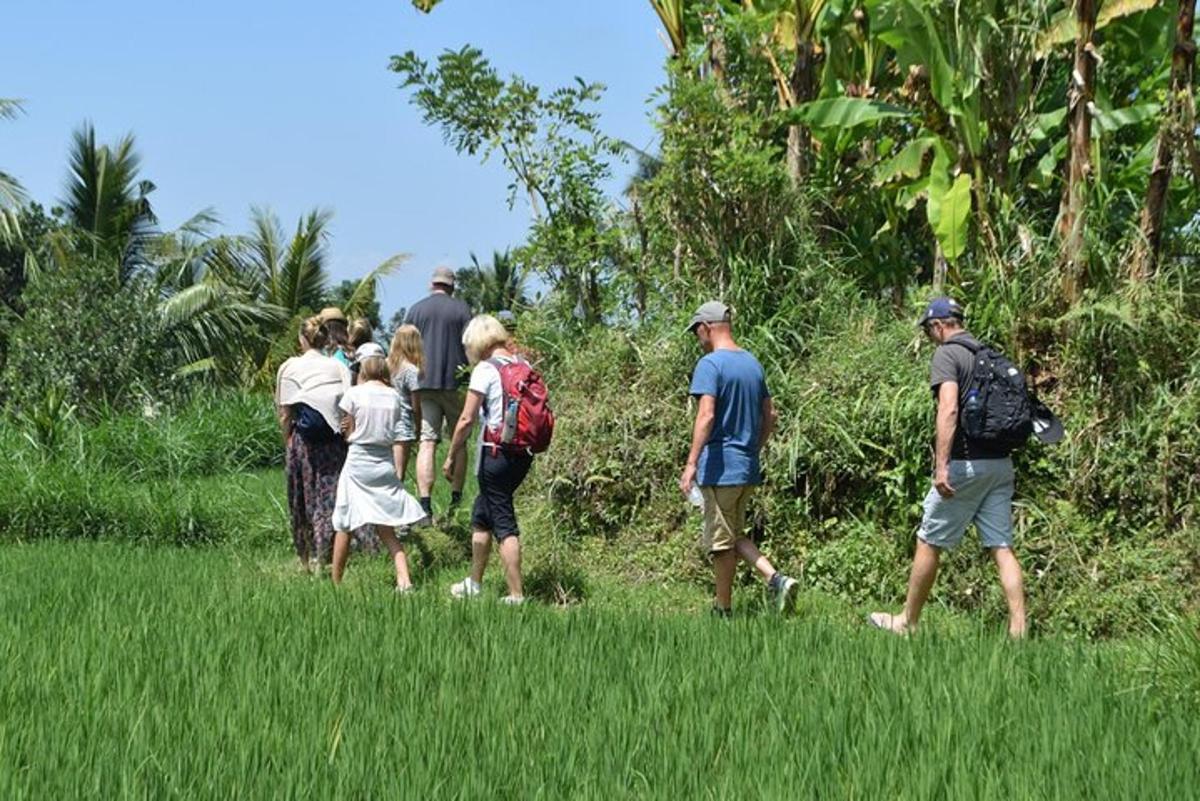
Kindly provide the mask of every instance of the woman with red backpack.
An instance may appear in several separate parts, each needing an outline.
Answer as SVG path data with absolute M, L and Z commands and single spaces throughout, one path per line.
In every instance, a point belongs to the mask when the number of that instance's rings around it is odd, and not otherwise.
M 509 604 L 519 604 L 524 601 L 519 534 L 513 497 L 532 466 L 534 454 L 547 449 L 555 420 L 546 402 L 545 386 L 537 372 L 510 348 L 510 332 L 494 317 L 484 314 L 473 318 L 463 332 L 463 345 L 473 369 L 463 410 L 456 426 L 443 471 L 448 478 L 454 474 L 456 454 L 466 454 L 464 446 L 478 415 L 482 427 L 477 474 L 478 490 L 472 513 L 472 562 L 470 575 L 451 587 L 451 594 L 459 598 L 479 596 L 484 573 L 495 538 L 505 571 L 508 594 L 501 600 Z

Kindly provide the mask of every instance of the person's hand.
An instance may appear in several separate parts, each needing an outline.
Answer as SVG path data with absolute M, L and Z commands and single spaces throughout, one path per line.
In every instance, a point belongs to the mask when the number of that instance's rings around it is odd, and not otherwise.
M 352 418 L 345 414 L 340 420 L 339 426 L 340 432 L 344 437 L 349 435 L 352 422 Z
M 455 467 L 455 461 L 452 455 L 447 457 L 443 465 L 442 471 L 443 475 L 448 481 L 452 481 Z
M 935 470 L 934 479 L 934 487 L 942 498 L 949 498 L 954 496 L 955 490 L 950 484 L 948 468 L 939 468 Z
M 681 475 L 679 483 L 679 487 L 682 493 L 686 496 L 690 494 L 692 488 L 695 483 L 696 467 L 694 464 L 687 464 Z

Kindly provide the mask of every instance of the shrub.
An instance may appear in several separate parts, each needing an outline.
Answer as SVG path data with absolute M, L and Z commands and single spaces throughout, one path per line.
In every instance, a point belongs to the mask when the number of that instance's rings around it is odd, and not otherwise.
M 134 279 L 122 287 L 115 266 L 105 260 L 76 256 L 64 266 L 47 266 L 33 274 L 22 295 L 26 310 L 20 323 L 13 328 L 3 376 L 7 404 L 19 410 L 36 404 L 56 385 L 85 416 L 93 416 L 107 409 L 129 410 L 147 401 L 162 401 L 178 386 L 173 376 L 176 368 L 161 333 L 153 295 Z

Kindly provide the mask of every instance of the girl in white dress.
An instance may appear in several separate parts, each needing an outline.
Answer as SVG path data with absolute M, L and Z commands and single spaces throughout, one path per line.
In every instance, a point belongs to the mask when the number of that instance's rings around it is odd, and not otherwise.
M 381 356 L 371 356 L 361 361 L 359 383 L 345 392 L 339 406 L 346 416 L 343 426 L 349 446 L 347 458 L 339 478 L 333 521 L 336 531 L 334 540 L 332 574 L 334 583 L 341 582 L 349 554 L 350 532 L 372 523 L 395 564 L 397 591 L 406 592 L 412 589 L 404 546 L 396 537 L 396 528 L 403 529 L 423 519 L 425 515 L 419 504 L 404 488 L 396 472 L 393 456 L 393 447 L 400 433 L 401 405 L 399 394 L 390 385 L 390 373 L 386 360 Z

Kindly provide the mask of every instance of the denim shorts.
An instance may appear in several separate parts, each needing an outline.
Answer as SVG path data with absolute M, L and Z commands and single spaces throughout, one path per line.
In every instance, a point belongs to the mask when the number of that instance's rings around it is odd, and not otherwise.
M 1012 547 L 1012 506 L 1014 490 L 1014 473 L 1011 458 L 996 459 L 952 460 L 949 466 L 949 482 L 955 493 L 952 497 L 944 498 L 932 487 L 924 500 L 924 517 L 917 535 L 920 539 L 937 548 L 951 550 L 959 544 L 969 524 L 974 522 L 979 533 L 982 546 L 988 549 Z

